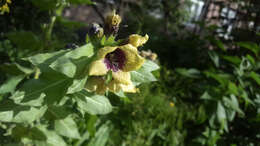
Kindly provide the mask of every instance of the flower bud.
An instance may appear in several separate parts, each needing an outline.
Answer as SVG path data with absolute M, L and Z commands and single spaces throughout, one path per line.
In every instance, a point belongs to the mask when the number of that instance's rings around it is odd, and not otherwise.
M 155 61 L 157 58 L 157 54 L 152 52 L 151 50 L 145 51 L 144 50 L 140 52 L 140 55 L 143 57 L 152 61 Z
M 1 8 L 0 6 L 0 11 L 2 14 L 6 12 L 9 13 L 10 11 L 9 7 L 7 3 L 5 3 Z
M 171 106 L 169 107 L 174 107 L 176 105 L 172 102 L 171 101 L 169 105 Z
M 102 27 L 98 24 L 97 23 L 93 23 L 90 29 L 89 28 L 89 33 L 87 33 L 91 36 L 96 36 L 100 38 L 103 36 L 104 31 Z
M 113 12 L 106 17 L 105 22 L 105 30 L 106 34 L 111 35 L 111 34 L 114 35 L 118 32 L 120 23 L 121 23 L 121 17 L 117 14 L 116 13 L 115 9 Z

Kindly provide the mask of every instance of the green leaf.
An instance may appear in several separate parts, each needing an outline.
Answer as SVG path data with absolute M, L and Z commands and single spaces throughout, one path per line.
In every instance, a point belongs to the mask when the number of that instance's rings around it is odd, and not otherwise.
M 255 80 L 258 85 L 260 85 L 260 75 L 254 72 L 251 72 L 250 75 L 251 78 Z
M 230 108 L 234 110 L 239 113 L 239 114 L 244 115 L 243 111 L 239 108 L 239 104 L 235 95 L 231 94 L 230 98 L 224 97 L 223 100 L 225 105 Z
M 13 92 L 14 92 L 14 91 L 16 87 L 25 76 L 23 75 L 19 75 L 21 76 L 17 76 L 9 78 L 1 87 L 0 85 L 0 94 L 8 93 Z
M 70 51 L 64 55 L 60 57 L 52 63 L 50 65 L 51 68 L 57 71 L 62 73 L 67 76 L 71 78 L 76 74 L 77 70 L 83 70 L 82 67 L 86 68 L 86 66 L 82 66 L 79 64 L 85 64 L 89 62 L 89 57 L 90 57 L 94 54 L 93 49 L 93 45 L 89 43 L 90 44 L 87 44 L 74 50 Z
M 209 100 L 214 100 L 214 99 L 211 95 L 210 96 L 206 90 L 201 97 L 200 98 L 200 99 Z
M 58 134 L 57 135 L 55 131 L 47 130 L 44 126 L 40 125 L 42 126 L 37 126 L 37 128 L 43 132 L 47 138 L 46 144 L 47 142 L 46 146 L 67 146 L 67 145 L 62 138 L 62 136 L 61 138 Z
M 39 108 L 30 107 L 28 110 L 20 111 L 20 112 L 16 114 L 15 112 L 14 115 L 12 122 L 13 120 L 13 122 L 22 123 L 31 123 L 36 120 L 40 119 L 44 114 L 47 109 L 47 107 L 45 106 L 43 106 Z
M 219 122 L 222 123 L 224 119 L 225 122 L 226 118 L 226 114 L 225 109 L 221 102 L 219 101 L 217 105 L 217 117 Z
M 117 96 L 127 100 L 127 97 L 121 89 L 119 92 L 113 94 L 117 95 Z
M 43 141 L 47 140 L 47 139 L 44 133 L 37 128 L 35 127 L 31 128 L 22 126 L 23 125 L 18 125 L 18 123 L 14 129 L 12 129 L 12 135 L 16 138 L 28 138 L 32 140 L 36 140 Z
M 236 66 L 240 65 L 241 61 L 242 61 L 238 56 L 234 56 L 222 55 L 221 57 L 227 61 L 228 61 L 236 65 Z
M 107 98 L 104 96 L 92 94 L 86 91 L 87 90 L 82 90 L 82 91 L 75 93 L 74 96 L 76 99 L 78 107 L 80 111 L 86 112 L 93 115 L 106 114 L 110 113 L 112 110 L 112 106 Z
M 80 79 L 74 79 L 72 84 L 68 89 L 67 94 L 73 94 L 73 93 L 81 91 L 85 86 L 85 84 L 87 80 L 88 76 L 84 77 L 86 78 Z
M 51 68 L 57 71 L 62 73 L 71 78 L 73 78 L 76 72 L 76 65 L 71 62 L 68 58 L 62 57 L 58 59 L 50 65 Z
M 177 67 L 176 72 L 184 76 L 192 78 L 198 78 L 200 74 L 200 71 L 196 69 L 190 69 L 178 68 Z
M 13 117 L 13 111 L 9 110 L 10 111 L 0 111 L 0 121 L 3 122 L 11 122 Z
M 226 113 L 227 115 L 228 121 L 232 122 L 234 120 L 236 113 L 236 111 L 232 109 L 226 109 Z
M 104 43 L 104 46 L 111 46 L 116 45 L 115 36 L 111 35 L 110 35 Z
M 76 49 L 71 51 L 64 55 L 67 57 L 73 59 L 78 59 L 82 57 L 91 57 L 94 53 L 94 46 L 90 43 L 87 44 L 77 48 Z
M 104 46 L 106 41 L 106 36 L 104 35 L 101 39 L 100 43 L 101 43 L 102 46 Z
M 216 52 L 213 51 L 209 51 L 208 53 L 211 59 L 214 63 L 216 67 L 219 67 L 219 63 L 220 65 L 219 61 L 219 57 Z
M 108 84 L 112 79 L 112 72 L 113 71 L 109 70 L 106 76 L 105 84 Z
M 24 95 L 27 94 L 23 91 L 17 91 L 9 98 L 11 99 L 17 104 L 21 105 L 36 106 L 41 106 L 44 100 L 44 97 L 47 96 L 43 93 L 39 94 L 38 93 L 36 97 L 32 96 L 31 96 Z M 28 96 L 27 97 L 27 98 L 25 97 Z M 23 99 L 25 98 L 27 99 Z
M 57 16 L 57 17 L 56 21 L 61 24 L 68 29 L 73 31 L 78 30 L 83 27 L 86 27 L 87 26 L 86 23 L 84 23 L 77 21 L 73 21 L 68 19 L 61 16 Z
M 228 89 L 229 93 L 237 95 L 239 95 L 238 89 L 236 85 L 232 82 L 230 81 L 228 84 Z
M 68 0 L 70 3 L 75 4 L 88 4 L 89 5 L 94 3 L 90 0 Z
M 223 86 L 227 85 L 228 81 L 229 80 L 231 76 L 228 74 L 220 73 L 216 73 L 208 71 L 205 71 L 204 73 L 207 77 L 215 79 L 217 81 Z
M 16 32 L 11 32 L 7 34 L 7 37 L 21 49 L 24 50 L 28 49 L 31 50 L 38 50 L 42 48 L 43 46 L 43 41 L 36 35 L 32 32 L 28 31 L 14 31 Z
M 5 72 L 9 74 L 8 75 L 18 76 L 19 75 L 29 75 L 34 72 L 34 70 L 29 68 L 24 67 L 16 63 L 8 64 L 7 63 L 5 64 L 0 65 L 0 70 L 1 70 Z
M 50 53 L 46 53 L 38 54 L 24 59 L 30 61 L 33 65 L 38 66 L 42 64 L 48 65 L 56 60 L 58 60 L 56 59 L 68 52 L 67 50 L 61 50 L 56 52 Z
M 53 106 L 49 106 L 44 116 L 45 116 L 45 118 L 49 120 L 54 120 L 52 121 L 59 119 L 64 119 L 72 113 L 72 111 L 66 106 L 57 106 L 51 105 Z
M 247 54 L 246 57 L 254 66 L 256 64 L 255 60 L 251 55 Z
M 72 82 L 73 81 L 66 78 L 60 74 L 54 72 L 50 75 L 44 75 L 44 74 L 39 78 L 41 79 L 33 79 L 29 80 L 23 84 L 21 88 L 11 97 L 17 104 L 35 106 L 39 106 L 44 97 L 48 104 L 49 103 L 56 103 L 60 101 L 62 97 L 64 97 L 69 86 L 70 86 Z
M 243 48 L 245 48 L 251 51 L 257 56 L 260 50 L 260 48 L 256 43 L 250 42 L 238 42 L 237 45 Z
M 58 3 L 58 0 L 41 0 L 37 1 L 33 0 L 30 0 L 33 4 L 34 5 L 40 9 L 40 10 L 44 10 L 45 11 L 53 9 L 53 10 L 57 7 Z
M 67 118 L 58 120 L 55 121 L 55 131 L 59 134 L 63 136 L 67 136 L 66 137 L 79 139 L 80 138 L 80 134 L 79 134 L 77 126 L 73 119 L 74 118 L 68 117 Z
M 221 50 L 226 51 L 227 50 L 224 45 L 222 41 L 218 40 L 215 41 L 216 44 Z
M 88 144 L 88 146 L 105 146 L 108 140 L 110 131 L 111 131 L 110 123 L 108 122 L 107 122 L 100 127 L 95 135 L 95 136 Z
M 226 51 L 227 50 L 224 45 L 222 41 L 214 38 L 215 37 L 209 37 L 209 39 L 211 42 L 212 43 L 222 50 L 222 51 Z
M 41 118 L 47 109 L 47 106 L 37 107 L 21 106 L 16 104 L 9 100 L 5 100 L 0 102 L 0 121 L 7 122 L 24 123 L 31 123 L 36 120 Z
M 145 62 L 142 67 L 138 70 L 137 71 L 133 71 L 129 72 L 131 73 L 131 80 L 135 83 L 133 84 L 139 85 L 137 84 L 148 82 L 157 81 L 157 80 L 151 72 L 152 71 L 159 69 L 159 66 L 153 62 L 151 61 L 145 61 Z
M 91 136 L 94 136 L 96 131 L 96 127 L 95 126 L 98 119 L 98 117 L 94 115 L 90 115 L 87 121 L 87 126 L 86 124 L 87 128 L 87 129 Z
M 227 131 L 228 131 L 227 126 L 227 118 L 226 111 L 223 105 L 220 101 L 218 101 L 217 106 L 217 111 L 216 111 L 218 122 L 220 123 L 221 127 L 220 128 L 221 130 L 224 129 Z
M 130 72 L 131 74 L 131 80 L 137 85 L 141 84 L 139 83 L 143 83 L 150 82 L 157 81 L 157 80 L 153 75 L 151 72 L 147 72 L 147 71 L 141 68 L 142 69 L 137 70 L 139 71 L 134 71 Z
M 143 65 L 143 68 L 147 69 L 146 70 L 151 72 L 152 71 L 158 70 L 160 68 L 157 64 L 152 61 L 148 60 L 147 59 Z

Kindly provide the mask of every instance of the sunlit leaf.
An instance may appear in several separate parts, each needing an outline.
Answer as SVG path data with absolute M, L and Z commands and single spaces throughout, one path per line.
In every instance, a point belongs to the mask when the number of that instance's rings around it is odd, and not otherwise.
M 80 138 L 80 134 L 79 134 L 77 126 L 75 122 L 72 117 L 66 117 L 68 118 L 56 120 L 55 123 L 55 131 L 61 135 L 71 138 L 75 138 L 78 139 Z
M 85 90 L 83 90 L 74 94 L 75 97 L 77 102 L 78 108 L 82 111 L 89 113 L 93 115 L 97 115 L 110 113 L 112 110 L 112 106 L 109 101 L 105 96 L 97 95 L 89 93 Z
M 9 79 L 4 83 L 2 84 L 4 85 L 0 86 L 0 94 L 2 94 L 12 92 L 14 91 L 16 87 L 19 83 L 25 76 L 23 75 L 18 76 L 12 77 Z

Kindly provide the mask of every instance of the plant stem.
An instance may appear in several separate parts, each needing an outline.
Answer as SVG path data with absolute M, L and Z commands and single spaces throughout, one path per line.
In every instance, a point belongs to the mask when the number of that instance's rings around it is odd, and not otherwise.
M 56 15 L 55 15 L 51 17 L 51 21 L 46 31 L 46 42 L 50 41 L 51 39 L 52 32 L 56 19 Z

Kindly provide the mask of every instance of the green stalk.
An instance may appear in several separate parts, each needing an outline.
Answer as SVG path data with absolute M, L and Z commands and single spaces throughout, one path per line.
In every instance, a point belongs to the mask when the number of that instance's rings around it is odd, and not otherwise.
M 56 15 L 55 15 L 51 17 L 51 21 L 47 29 L 46 34 L 46 40 L 47 42 L 51 40 L 52 31 L 56 20 Z

